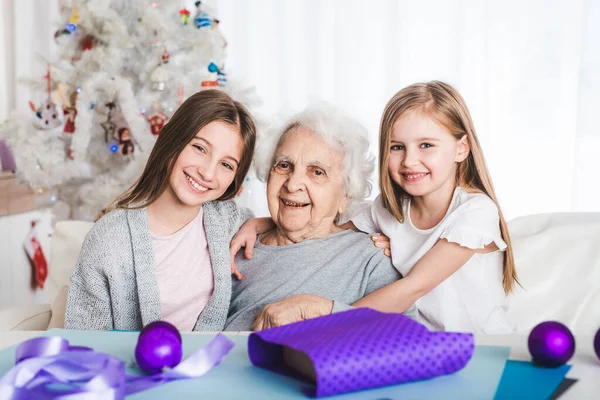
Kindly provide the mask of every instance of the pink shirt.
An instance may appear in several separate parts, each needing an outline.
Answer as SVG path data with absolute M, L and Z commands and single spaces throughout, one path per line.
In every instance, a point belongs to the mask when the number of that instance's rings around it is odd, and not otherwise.
M 203 224 L 203 213 L 202 208 L 197 217 L 184 227 L 172 235 L 164 236 L 151 233 L 152 243 L 155 255 L 156 265 L 156 277 L 158 285 L 162 319 L 171 323 L 182 331 L 190 331 L 194 329 L 197 319 L 209 301 L 214 289 L 213 271 L 209 253 L 207 240 Z

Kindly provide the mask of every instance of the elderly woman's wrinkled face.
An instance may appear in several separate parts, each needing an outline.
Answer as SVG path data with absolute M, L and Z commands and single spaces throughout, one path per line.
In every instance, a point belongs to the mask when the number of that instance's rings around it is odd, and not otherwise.
M 299 240 L 328 236 L 334 226 L 334 220 L 338 213 L 343 213 L 347 204 L 344 187 L 343 150 L 329 148 L 327 143 L 309 129 L 302 127 L 290 129 L 282 138 L 275 152 L 275 159 L 267 184 L 267 197 L 270 214 L 279 228 L 292 238 Z

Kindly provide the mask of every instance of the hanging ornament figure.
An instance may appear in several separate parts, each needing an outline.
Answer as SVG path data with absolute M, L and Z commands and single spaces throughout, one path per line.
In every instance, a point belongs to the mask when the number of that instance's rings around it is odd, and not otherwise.
M 33 103 L 29 102 L 30 108 L 34 111 L 36 116 L 40 120 L 36 122 L 38 127 L 45 130 L 50 129 L 56 128 L 60 126 L 63 120 L 61 116 L 62 111 L 58 110 L 57 105 L 50 100 L 45 100 L 37 109 Z
M 167 66 L 161 63 L 153 70 L 150 76 L 151 84 L 151 89 L 155 91 L 162 91 L 166 88 L 166 83 L 169 79 L 169 75 L 168 71 Z
M 119 151 L 123 156 L 129 155 L 134 153 L 134 147 L 129 127 L 123 126 L 116 131 L 116 135 L 115 139 L 118 141 Z
M 154 136 L 158 136 L 168 119 L 168 116 L 162 112 L 156 109 L 149 115 L 148 120 L 150 127 L 151 132 Z
M 213 18 L 206 12 L 202 11 L 201 6 L 201 1 L 196 1 L 195 4 L 197 12 L 194 19 L 195 27 L 198 29 L 207 28 L 211 28 L 213 25 Z
M 179 11 L 181 22 L 184 26 L 189 24 L 190 16 L 190 11 L 185 8 L 184 8 Z
M 39 120 L 36 125 L 40 128 L 45 130 L 48 129 L 52 129 L 60 126 L 63 122 L 62 115 L 62 110 L 59 110 L 56 104 L 51 99 L 51 75 L 50 66 L 48 65 L 47 74 L 44 76 L 47 81 L 47 87 L 48 97 L 37 109 L 31 101 L 29 103 L 30 108 L 34 111 L 36 116 Z
M 109 139 L 109 137 L 112 137 L 115 131 L 116 126 L 113 120 L 112 119 L 112 114 L 113 110 L 116 106 L 114 102 L 109 102 L 105 104 L 109 111 L 108 110 L 107 118 L 105 122 L 101 123 L 101 125 L 104 131 L 105 137 L 105 143 L 108 143 Z
M 71 16 L 69 18 L 69 22 L 74 25 L 76 26 L 79 24 L 80 20 L 80 18 L 78 14 L 78 8 L 74 8 L 73 7 Z
M 169 62 L 170 56 L 170 55 L 166 48 L 165 48 L 161 57 L 161 60 L 163 64 L 167 64 Z
M 71 94 L 69 103 L 63 108 L 66 121 L 64 127 L 63 132 L 71 134 L 75 133 L 75 119 L 77 115 L 76 103 L 77 95 L 77 91 L 73 91 Z

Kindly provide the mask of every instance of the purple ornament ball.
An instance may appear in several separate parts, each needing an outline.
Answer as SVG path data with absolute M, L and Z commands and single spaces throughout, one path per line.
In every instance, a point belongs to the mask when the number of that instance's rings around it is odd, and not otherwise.
M 171 332 L 178 337 L 179 341 L 182 341 L 181 335 L 178 329 L 172 324 L 166 321 L 160 320 L 159 321 L 155 321 L 145 326 L 140 333 L 140 337 L 141 336 L 148 332 L 152 332 L 156 329 L 163 329 Z
M 595 336 L 594 341 L 594 349 L 597 356 L 600 360 L 600 328 L 599 328 Z
M 135 358 L 137 363 L 141 370 L 148 374 L 156 374 L 162 372 L 165 367 L 172 368 L 180 363 L 182 356 L 182 340 L 179 331 L 171 324 L 165 321 L 156 321 L 147 325 L 140 333 L 135 350 Z
M 575 351 L 575 339 L 573 335 L 567 327 L 561 323 L 556 321 L 547 321 L 541 323 L 534 327 L 529 336 L 528 343 L 528 347 L 535 364 L 545 367 L 553 368 L 565 364 L 573 355 Z

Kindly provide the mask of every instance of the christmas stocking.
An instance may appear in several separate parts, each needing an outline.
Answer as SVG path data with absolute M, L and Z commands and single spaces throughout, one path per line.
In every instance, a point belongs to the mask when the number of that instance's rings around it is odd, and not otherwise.
M 34 276 L 35 282 L 39 288 L 43 289 L 48 273 L 48 265 L 42 248 L 37 237 L 36 222 L 32 221 L 30 230 L 24 241 L 24 248 L 34 268 Z

